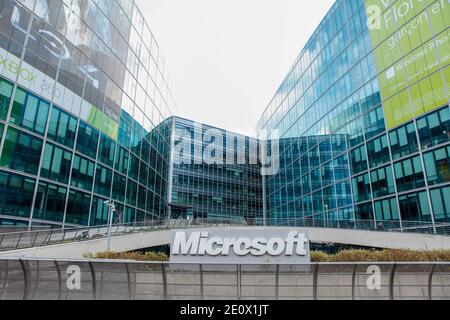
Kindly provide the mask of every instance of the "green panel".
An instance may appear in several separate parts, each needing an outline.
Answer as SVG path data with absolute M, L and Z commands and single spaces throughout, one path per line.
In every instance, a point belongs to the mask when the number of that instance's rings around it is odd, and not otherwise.
M 96 107 L 92 107 L 89 114 L 87 121 L 92 125 L 110 137 L 116 141 L 118 138 L 119 124 L 97 108 Z
M 447 87 L 440 67 L 447 63 L 450 57 L 449 48 L 449 36 L 446 30 L 445 17 L 450 17 L 450 3 L 446 0 L 433 1 L 429 0 L 365 0 L 370 32 L 374 49 L 374 53 L 377 70 L 379 74 L 378 78 L 381 96 L 384 103 L 384 110 L 388 129 L 398 126 L 416 117 L 440 107 L 448 102 Z

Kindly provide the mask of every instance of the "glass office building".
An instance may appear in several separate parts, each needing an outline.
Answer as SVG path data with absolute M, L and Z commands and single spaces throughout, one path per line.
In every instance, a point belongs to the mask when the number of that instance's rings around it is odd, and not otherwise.
M 263 194 L 261 168 L 258 152 L 259 144 L 258 140 L 199 123 L 177 117 L 170 118 L 172 125 L 172 141 L 171 164 L 169 182 L 169 204 L 172 218 L 187 217 L 197 218 L 214 222 L 219 221 L 231 221 L 248 224 L 262 223 L 263 211 Z
M 450 221 L 450 112 L 449 108 L 450 58 L 449 26 L 450 22 L 450 2 L 440 0 L 337 0 L 300 54 L 258 123 L 258 130 L 279 130 L 280 136 L 281 169 L 277 175 L 265 178 L 267 214 L 274 222 L 286 219 L 300 219 L 309 224 L 344 226 L 349 225 L 405 227 L 420 225 L 431 225 Z
M 69 226 L 74 225 L 98 225 L 107 223 L 108 211 L 104 201 L 115 200 L 117 209 L 115 221 L 133 222 L 165 217 L 167 213 L 167 180 L 169 164 L 169 143 L 167 131 L 171 129 L 163 120 L 170 117 L 173 105 L 167 68 L 156 41 L 138 9 L 132 0 L 0 0 L 0 224 Z

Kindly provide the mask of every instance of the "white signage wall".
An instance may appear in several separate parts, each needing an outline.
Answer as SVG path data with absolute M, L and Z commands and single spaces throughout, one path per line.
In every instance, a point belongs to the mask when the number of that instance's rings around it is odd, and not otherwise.
M 217 265 L 224 264 L 258 265 L 269 264 L 282 264 L 287 265 L 306 264 L 310 264 L 310 250 L 308 233 L 297 229 L 271 228 L 238 228 L 233 230 L 212 228 L 210 229 L 202 229 L 172 230 L 171 251 L 170 263 L 179 264 L 213 264 Z

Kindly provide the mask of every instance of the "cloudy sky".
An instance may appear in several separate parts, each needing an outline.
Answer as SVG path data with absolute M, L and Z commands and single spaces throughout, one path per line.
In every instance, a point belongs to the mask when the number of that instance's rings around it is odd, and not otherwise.
M 312 1 L 300 0 L 136 0 L 143 13 L 161 48 L 170 70 L 174 87 L 173 92 L 178 109 L 176 115 L 237 132 L 251 134 L 260 116 L 270 101 L 281 82 L 302 48 L 335 0 L 316 0 Z

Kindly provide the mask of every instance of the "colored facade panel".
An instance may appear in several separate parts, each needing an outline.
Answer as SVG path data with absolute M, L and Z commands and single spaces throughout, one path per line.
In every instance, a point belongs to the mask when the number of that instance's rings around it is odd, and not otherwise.
M 366 6 L 369 22 L 369 31 L 374 49 L 375 61 L 377 67 L 380 92 L 384 105 L 387 128 L 391 129 L 409 121 L 418 116 L 436 109 L 447 103 L 447 84 L 443 70 L 444 66 L 448 65 L 450 58 L 450 47 L 449 36 L 447 28 L 450 15 L 450 3 L 444 0 L 438 1 L 400 0 L 396 1 L 374 0 L 366 0 Z

